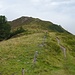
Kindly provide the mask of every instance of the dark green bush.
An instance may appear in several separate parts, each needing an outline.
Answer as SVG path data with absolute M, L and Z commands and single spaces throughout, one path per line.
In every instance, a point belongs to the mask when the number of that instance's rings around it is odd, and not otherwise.
M 8 38 L 10 35 L 11 26 L 9 25 L 5 16 L 0 16 L 0 41 L 1 41 Z
M 11 33 L 10 37 L 14 36 L 18 34 L 26 31 L 26 30 L 23 29 L 23 27 L 18 27 L 20 28 L 16 28 L 18 29 L 12 32 Z

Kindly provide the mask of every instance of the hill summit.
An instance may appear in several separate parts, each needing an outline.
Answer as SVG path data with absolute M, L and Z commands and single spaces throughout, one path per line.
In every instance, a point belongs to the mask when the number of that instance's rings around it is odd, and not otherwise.
M 23 16 L 21 17 L 9 22 L 12 27 L 13 28 L 17 28 L 21 26 L 23 26 L 23 28 L 27 29 L 31 29 L 35 30 L 36 28 L 36 30 L 39 29 L 51 31 L 54 31 L 62 33 L 64 32 L 69 33 L 68 31 L 67 31 L 59 25 L 53 24 L 52 22 L 48 21 L 41 20 L 37 18 L 27 17 Z

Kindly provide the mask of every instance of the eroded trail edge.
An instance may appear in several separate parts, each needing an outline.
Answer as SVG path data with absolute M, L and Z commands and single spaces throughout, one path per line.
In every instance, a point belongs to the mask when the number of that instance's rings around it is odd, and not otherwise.
M 60 40 L 57 36 L 56 39 L 58 43 L 58 44 L 62 50 L 65 58 L 66 58 L 66 48 L 60 44 Z

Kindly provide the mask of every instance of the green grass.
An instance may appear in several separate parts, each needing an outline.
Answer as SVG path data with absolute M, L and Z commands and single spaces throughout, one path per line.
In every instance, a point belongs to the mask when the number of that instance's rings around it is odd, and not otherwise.
M 73 51 L 69 52 L 71 51 L 66 47 L 67 49 L 67 60 L 64 59 L 63 53 L 60 48 L 55 38 L 56 36 L 55 32 L 48 32 L 47 36 L 46 33 L 42 32 L 40 33 L 36 33 L 22 36 L 22 37 L 13 38 L 9 40 L 1 42 L 0 43 L 0 74 L 3 75 L 12 75 L 14 73 L 16 75 L 21 75 L 22 68 L 24 68 L 26 72 L 25 72 L 26 74 L 24 75 L 56 75 L 54 74 L 59 75 L 73 75 L 75 74 L 74 70 L 75 72 L 75 65 L 74 61 L 75 63 L 74 56 L 70 53 Z M 35 66 L 33 62 L 35 51 L 38 51 L 37 60 Z M 67 45 L 66 44 L 71 47 L 72 46 L 63 41 L 64 40 L 61 35 L 58 35 L 60 39 L 62 39 L 61 43 L 65 46 Z M 43 44 L 43 40 L 44 42 L 44 44 L 42 47 L 41 44 Z M 44 35 L 45 37 L 46 35 L 46 39 L 44 40 Z
M 25 75 L 75 75 L 75 48 L 74 50 L 75 46 L 75 36 L 71 34 L 66 31 L 60 26 L 58 26 L 50 22 L 46 21 L 38 20 L 40 19 L 29 18 L 27 22 L 21 23 L 20 20 L 22 21 L 22 19 L 18 19 L 18 20 L 11 23 L 14 24 L 12 27 L 12 31 L 13 31 L 17 29 L 17 28 L 21 26 L 20 25 L 26 30 L 28 31 L 26 32 L 24 32 L 16 35 L 11 38 L 11 39 L 0 42 L 0 75 L 22 75 L 22 68 L 26 69 L 25 70 Z M 56 39 L 57 36 L 60 40 L 60 44 L 66 48 L 66 58 L 64 58 L 64 56 L 63 52 L 58 44 L 58 43 Z M 38 53 L 36 59 L 36 63 L 33 62 L 35 53 L 37 51 Z M 18 25 L 15 26 L 15 24 L 16 24 Z M 13 29 L 14 27 L 14 30 Z

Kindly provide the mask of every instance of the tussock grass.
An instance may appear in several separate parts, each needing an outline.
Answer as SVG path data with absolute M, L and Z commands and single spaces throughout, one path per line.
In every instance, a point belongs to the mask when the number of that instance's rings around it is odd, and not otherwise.
M 25 75 L 56 75 L 54 74 L 59 75 L 74 75 L 75 73 L 75 62 L 74 64 L 75 60 L 74 55 L 75 53 L 73 53 L 74 50 L 73 49 L 74 41 L 73 43 L 75 37 L 73 36 L 67 35 L 67 38 L 64 33 L 64 36 L 60 35 L 62 34 L 57 35 L 57 33 L 53 32 L 41 31 L 40 33 L 38 32 L 26 35 L 20 37 L 14 38 L 11 39 L 6 41 L 0 42 L 0 74 L 3 75 L 12 75 L 12 74 L 16 75 L 20 75 L 22 74 L 21 71 L 23 67 L 25 70 Z M 67 56 L 66 61 L 63 55 L 62 49 L 61 51 L 59 44 L 58 46 L 56 39 L 56 35 L 57 36 L 60 38 L 62 46 L 63 44 L 67 50 Z M 38 51 L 38 54 L 36 58 L 37 59 L 35 65 L 33 61 L 34 59 L 34 57 L 35 51 Z M 67 39 L 68 37 L 68 41 Z

